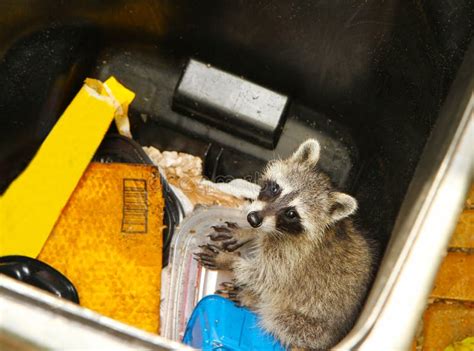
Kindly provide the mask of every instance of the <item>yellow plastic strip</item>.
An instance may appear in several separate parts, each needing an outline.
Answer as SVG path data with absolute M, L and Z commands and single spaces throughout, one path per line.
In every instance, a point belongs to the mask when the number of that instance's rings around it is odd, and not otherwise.
M 31 257 L 37 257 L 60 214 L 102 140 L 114 117 L 123 117 L 135 94 L 122 86 L 115 78 L 111 77 L 104 83 L 89 78 L 58 121 L 24 172 L 14 181 L 0 199 L 0 256 L 9 255 L 23 255 Z

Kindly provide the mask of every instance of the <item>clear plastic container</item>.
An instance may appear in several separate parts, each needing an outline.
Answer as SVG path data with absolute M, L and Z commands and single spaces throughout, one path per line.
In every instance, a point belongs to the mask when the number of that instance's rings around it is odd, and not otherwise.
M 199 207 L 179 225 L 178 230 L 172 240 L 170 251 L 169 268 L 169 278 L 161 329 L 161 335 L 174 340 L 182 340 L 187 322 L 199 300 L 205 296 L 214 294 L 220 283 L 232 279 L 231 273 L 223 271 L 211 271 L 201 267 L 193 257 L 193 253 L 200 251 L 198 246 L 210 242 L 208 236 L 212 231 L 212 226 L 219 225 L 225 225 L 225 221 L 237 223 L 241 227 L 250 227 L 242 209 L 215 207 Z

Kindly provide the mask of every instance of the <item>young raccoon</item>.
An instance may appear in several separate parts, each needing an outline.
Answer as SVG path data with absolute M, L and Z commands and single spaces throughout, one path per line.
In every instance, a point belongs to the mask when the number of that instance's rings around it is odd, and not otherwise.
M 370 283 L 372 266 L 374 259 L 370 245 L 360 232 L 355 228 L 350 217 L 357 209 L 357 202 L 353 197 L 335 190 L 328 176 L 316 167 L 321 149 L 317 140 L 311 139 L 303 143 L 289 159 L 272 161 L 268 165 L 262 177 L 263 185 L 257 200 L 251 204 L 247 216 L 251 229 L 243 229 L 231 223 L 224 227 L 214 227 L 215 231 L 210 237 L 214 244 L 204 245 L 196 255 L 201 264 L 210 269 L 227 269 L 233 271 L 235 282 L 223 284 L 229 296 L 259 313 L 262 327 L 279 339 L 285 346 L 326 350 L 337 343 L 351 328 L 358 314 Z M 237 249 L 247 244 L 249 255 L 241 255 Z

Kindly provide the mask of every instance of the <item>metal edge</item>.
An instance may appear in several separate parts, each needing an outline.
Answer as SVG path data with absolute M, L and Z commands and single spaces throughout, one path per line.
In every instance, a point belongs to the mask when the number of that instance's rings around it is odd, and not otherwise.
M 440 238 L 440 244 L 436 253 L 437 259 L 425 268 L 428 280 L 432 283 L 448 243 L 450 234 L 455 224 L 474 172 L 474 149 L 469 148 L 467 140 L 472 140 L 473 117 L 472 112 L 474 101 L 473 95 L 474 87 L 474 43 L 471 44 L 465 54 L 465 58 L 452 85 L 448 96 L 440 112 L 439 118 L 426 145 L 398 216 L 387 249 L 371 291 L 361 314 L 354 328 L 335 348 L 340 349 L 364 348 L 369 347 L 366 339 L 375 325 L 380 322 L 381 314 L 397 283 L 419 237 L 423 237 Z M 442 201 L 437 194 L 441 188 L 448 186 L 455 187 L 457 196 L 452 196 L 449 203 L 444 203 L 444 215 L 447 222 L 443 232 L 429 233 L 426 225 L 434 205 Z M 454 169 L 454 162 L 460 152 L 467 160 L 463 171 L 456 175 L 456 184 L 450 184 L 453 170 L 459 173 L 459 169 Z M 423 287 L 420 278 L 416 288 L 424 290 L 419 293 L 418 300 L 426 300 L 432 285 Z M 412 312 L 412 318 L 418 321 L 424 307 L 424 302 L 420 308 Z M 407 328 L 407 325 L 399 325 L 399 328 Z M 436 250 L 432 245 L 429 250 Z
M 24 319 L 25 323 L 30 322 L 40 314 L 42 319 L 50 317 L 51 323 L 61 321 L 58 328 L 57 322 L 55 331 L 58 335 L 68 333 L 70 337 L 77 341 L 77 347 L 80 348 L 86 338 L 100 336 L 101 340 L 108 340 L 112 346 L 118 343 L 125 348 L 137 348 L 155 350 L 192 350 L 184 345 L 124 324 L 72 303 L 8 277 L 0 274 L 0 310 L 2 314 L 0 330 L 18 338 L 48 349 L 54 348 L 56 341 L 41 339 L 28 328 L 23 328 L 18 334 L 18 326 L 10 323 L 10 313 L 15 313 L 16 319 Z M 52 326 L 48 324 L 36 326 L 40 331 L 44 331 Z M 29 314 L 17 312 L 20 308 Z

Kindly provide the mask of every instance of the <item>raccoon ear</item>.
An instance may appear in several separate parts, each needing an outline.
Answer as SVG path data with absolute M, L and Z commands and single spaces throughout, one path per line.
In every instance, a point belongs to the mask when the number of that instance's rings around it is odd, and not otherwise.
M 290 161 L 297 163 L 307 163 L 311 166 L 315 166 L 319 160 L 320 152 L 320 147 L 319 142 L 315 139 L 308 139 L 299 146 L 299 147 L 293 154 L 290 158 Z
M 343 193 L 337 192 L 333 192 L 330 196 L 333 202 L 333 203 L 330 209 L 330 214 L 334 222 L 338 221 L 344 218 L 349 216 L 355 212 L 357 208 L 357 201 L 351 196 Z

